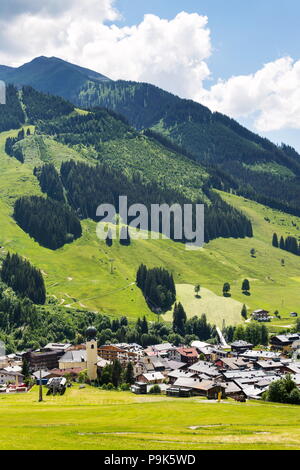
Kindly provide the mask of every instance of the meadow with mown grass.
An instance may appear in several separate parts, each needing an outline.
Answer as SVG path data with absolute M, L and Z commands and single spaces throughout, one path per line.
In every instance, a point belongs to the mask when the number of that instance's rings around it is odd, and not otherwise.
M 0 395 L 0 449 L 25 450 L 97 450 L 194 450 L 203 449 L 225 450 L 230 449 L 241 450 L 245 449 L 260 450 L 299 450 L 300 428 L 300 408 L 296 406 L 255 402 L 239 403 L 229 400 L 219 403 L 199 398 L 177 399 L 160 396 L 137 396 L 127 392 L 105 391 L 90 387 L 81 389 L 75 384 L 64 396 L 48 397 L 44 395 L 44 402 L 38 403 L 38 387 L 34 387 L 27 395 Z

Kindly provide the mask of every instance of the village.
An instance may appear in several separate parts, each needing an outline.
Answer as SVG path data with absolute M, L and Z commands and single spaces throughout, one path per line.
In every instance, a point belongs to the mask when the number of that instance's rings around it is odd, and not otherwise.
M 219 400 L 229 398 L 242 402 L 250 399 L 260 400 L 271 384 L 289 375 L 299 389 L 300 387 L 300 333 L 275 335 L 271 336 L 269 347 L 255 348 L 251 343 L 241 340 L 228 344 L 218 328 L 219 344 L 215 345 L 200 341 L 194 341 L 188 346 L 184 345 L 176 346 L 170 343 L 157 344 L 144 348 L 138 344 L 97 344 L 97 330 L 90 326 L 86 332 L 86 342 L 79 345 L 64 343 L 50 343 L 41 349 L 0 356 L 0 394 L 10 393 L 27 393 L 34 384 L 46 386 L 49 394 L 64 393 L 67 387 L 72 386 L 72 382 L 84 382 L 97 386 L 106 367 L 113 364 L 117 361 L 123 369 L 132 364 L 132 380 L 128 386 L 133 394 L 159 393 L 172 397 L 183 397 L 200 396 L 212 400 Z M 26 381 L 24 370 L 25 363 L 27 368 Z M 260 321 L 255 310 L 254 315 L 256 320 Z

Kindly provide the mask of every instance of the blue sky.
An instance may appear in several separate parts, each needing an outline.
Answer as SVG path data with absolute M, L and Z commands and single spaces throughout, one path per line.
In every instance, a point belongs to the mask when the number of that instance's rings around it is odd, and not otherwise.
M 0 0 L 0 64 L 18 66 L 40 55 L 55 56 L 100 72 L 115 80 L 119 79 L 149 82 L 180 96 L 198 101 L 213 110 L 229 115 L 253 130 L 279 143 L 284 141 L 294 146 L 300 151 L 300 0 L 184 0 L 76 0 Z
M 175 0 L 119 0 L 115 3 L 124 18 L 123 23 L 130 25 L 139 24 L 145 13 L 151 13 L 161 17 L 171 19 L 183 10 L 189 13 L 197 13 L 208 16 L 208 25 L 211 31 L 214 53 L 209 62 L 212 71 L 215 79 L 220 78 L 227 79 L 233 75 L 244 74 L 249 74 L 260 68 L 264 63 L 273 61 L 285 55 L 289 55 L 295 58 L 300 58 L 300 0 L 187 0 L 183 1 Z

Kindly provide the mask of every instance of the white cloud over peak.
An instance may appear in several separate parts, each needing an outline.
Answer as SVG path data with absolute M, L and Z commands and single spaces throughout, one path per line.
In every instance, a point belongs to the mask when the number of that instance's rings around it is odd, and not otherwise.
M 226 81 L 221 80 L 209 89 L 205 85 L 206 81 L 211 75 L 207 62 L 212 53 L 212 46 L 207 17 L 196 14 L 180 13 L 170 21 L 151 14 L 146 15 L 139 24 L 129 27 L 117 22 L 121 17 L 115 6 L 115 0 L 0 0 L 0 64 L 18 66 L 39 55 L 56 56 L 74 63 L 90 68 L 106 75 L 113 79 L 122 79 L 149 82 L 181 96 L 199 101 L 207 106 L 236 118 L 252 118 L 253 126 L 259 131 L 264 132 L 288 128 L 300 128 L 300 61 L 296 62 L 291 57 L 285 57 L 265 65 L 254 74 L 235 76 Z
M 69 0 L 63 4 L 55 0 L 48 0 L 47 7 L 38 7 L 38 2 L 32 0 L 28 2 L 28 8 L 20 9 L 21 0 L 9 0 L 15 3 L 15 15 L 8 21 L 4 21 L 0 5 L 0 39 L 0 64 L 19 65 L 38 55 L 56 56 L 93 69 L 114 79 L 123 79 L 150 82 L 184 97 L 193 97 L 202 85 L 202 81 L 209 77 L 210 73 L 205 60 L 211 55 L 210 31 L 207 26 L 207 17 L 196 14 L 179 13 L 174 19 L 166 20 L 151 14 L 146 15 L 141 23 L 130 27 L 106 24 L 107 19 L 111 21 L 118 19 L 118 12 L 113 8 L 114 0 L 89 0 L 88 9 L 82 7 L 88 3 L 81 0 Z

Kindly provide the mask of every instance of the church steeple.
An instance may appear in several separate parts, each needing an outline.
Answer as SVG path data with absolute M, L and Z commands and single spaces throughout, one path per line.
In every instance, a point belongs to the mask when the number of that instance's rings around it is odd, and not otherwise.
M 89 327 L 86 332 L 87 341 L 86 342 L 86 348 L 87 368 L 88 376 L 90 380 L 91 381 L 95 381 L 97 378 L 97 361 L 98 357 L 97 350 L 97 339 L 96 341 L 97 332 L 96 328 L 92 327 Z

